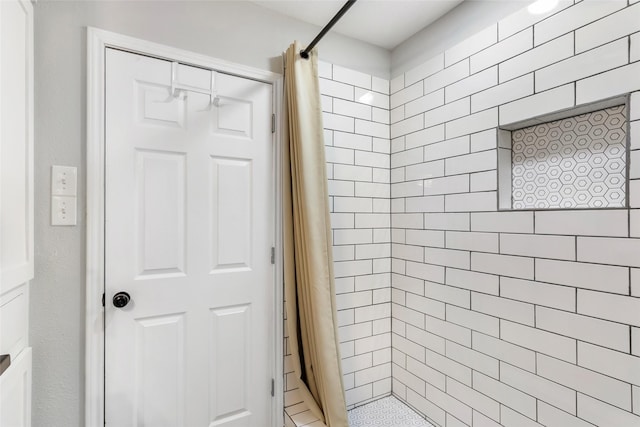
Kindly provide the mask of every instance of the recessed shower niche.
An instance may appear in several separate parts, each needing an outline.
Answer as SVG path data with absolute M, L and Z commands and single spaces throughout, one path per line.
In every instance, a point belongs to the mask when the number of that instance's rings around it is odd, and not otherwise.
M 598 106 L 573 110 L 562 115 L 528 121 L 512 130 L 499 130 L 499 155 L 500 209 L 567 209 L 590 208 L 621 208 L 626 206 L 627 168 L 627 105 L 624 99 L 608 102 L 606 107 Z

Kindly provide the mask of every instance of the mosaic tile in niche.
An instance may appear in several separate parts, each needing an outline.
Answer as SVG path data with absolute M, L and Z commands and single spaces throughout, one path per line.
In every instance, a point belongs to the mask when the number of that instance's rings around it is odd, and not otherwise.
M 580 115 L 512 131 L 512 200 L 514 209 L 584 208 L 625 207 L 626 166 L 626 148 L 627 114 L 625 104 Z

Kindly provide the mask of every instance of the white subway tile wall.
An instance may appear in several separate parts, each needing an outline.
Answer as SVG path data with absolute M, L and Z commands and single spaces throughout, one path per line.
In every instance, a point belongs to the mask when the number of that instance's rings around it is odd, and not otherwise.
M 552 12 L 535 17 L 522 10 L 391 81 L 391 143 L 392 325 L 392 393 L 440 426 L 528 426 L 571 427 L 640 426 L 640 209 L 640 197 L 640 115 L 639 3 L 625 0 L 595 1 L 564 1 Z M 629 168 L 627 199 L 616 209 L 498 211 L 497 128 L 628 93 L 629 155 L 621 161 Z M 620 174 L 626 183 L 626 170 Z

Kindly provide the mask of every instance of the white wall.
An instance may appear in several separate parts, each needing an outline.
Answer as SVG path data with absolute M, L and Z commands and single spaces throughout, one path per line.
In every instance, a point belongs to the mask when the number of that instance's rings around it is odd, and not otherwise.
M 78 426 L 83 424 L 84 345 L 85 207 L 85 111 L 86 53 L 85 26 L 92 26 L 194 51 L 230 61 L 279 72 L 281 68 L 280 54 L 295 38 L 306 42 L 316 35 L 318 28 L 295 21 L 249 3 L 216 1 L 188 2 L 38 1 L 35 6 L 35 193 L 36 272 L 32 287 L 31 322 L 31 341 L 34 347 L 33 402 L 33 425 L 52 427 Z M 319 46 L 321 58 L 335 63 L 359 69 L 384 78 L 388 77 L 390 56 L 388 51 L 331 33 Z M 50 227 L 50 167 L 55 164 L 79 167 L 78 223 L 76 227 Z
M 551 16 L 531 16 L 526 9 L 502 19 L 391 80 L 392 313 L 393 393 L 442 426 L 640 426 L 640 192 L 640 2 L 627 0 L 562 2 Z M 629 209 L 497 211 L 497 129 L 503 126 L 630 93 Z

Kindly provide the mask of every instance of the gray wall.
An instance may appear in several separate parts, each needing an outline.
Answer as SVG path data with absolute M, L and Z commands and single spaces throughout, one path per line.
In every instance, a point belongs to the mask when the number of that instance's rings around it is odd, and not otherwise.
M 493 24 L 503 18 L 519 10 L 530 1 L 520 0 L 466 0 L 448 13 L 398 46 L 392 51 L 391 68 L 391 77 L 395 77 L 423 63 L 442 52 Z
M 86 31 L 85 26 L 92 26 L 210 55 L 222 59 L 277 72 L 281 71 L 280 53 L 295 39 L 310 41 L 319 29 L 246 2 L 202 1 L 195 2 L 151 1 L 118 2 L 112 1 L 89 1 L 53 2 L 40 0 L 35 6 L 35 186 L 36 279 L 32 282 L 31 325 L 31 343 L 34 349 L 33 398 L 33 426 L 70 427 L 83 426 L 84 364 L 85 186 Z M 319 46 L 321 59 L 386 78 L 390 68 L 390 53 L 386 50 L 331 33 Z M 78 207 L 78 225 L 74 227 L 50 227 L 50 167 L 55 164 L 77 166 L 79 170 Z

